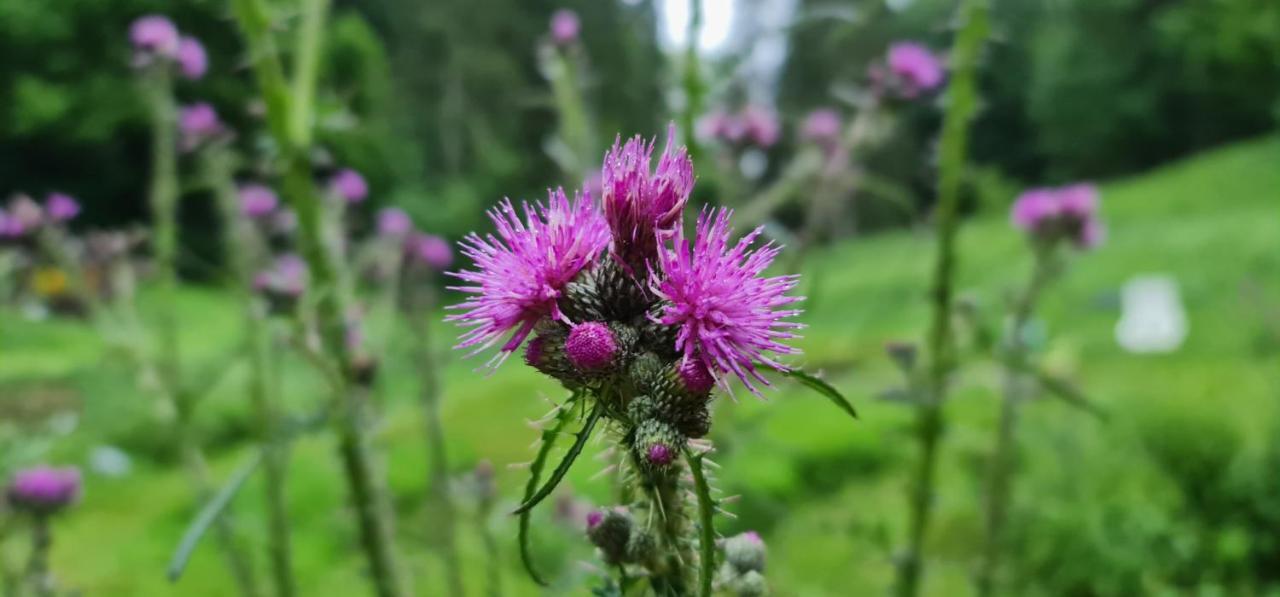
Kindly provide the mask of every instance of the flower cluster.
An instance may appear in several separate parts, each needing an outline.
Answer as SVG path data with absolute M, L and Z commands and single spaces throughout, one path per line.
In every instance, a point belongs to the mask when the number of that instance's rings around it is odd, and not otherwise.
M 20 471 L 13 476 L 6 493 L 8 503 L 16 509 L 39 515 L 47 515 L 55 513 L 75 502 L 80 495 L 81 477 L 79 470 L 72 468 L 55 468 L 42 466 Z
M 739 377 L 753 393 L 766 382 L 756 369 L 760 364 L 780 369 L 787 368 L 769 354 L 794 354 L 795 349 L 785 344 L 799 324 L 785 321 L 800 311 L 789 307 L 800 299 L 786 294 L 798 283 L 795 276 L 765 277 L 764 272 L 779 252 L 777 246 L 752 247 L 760 229 L 733 243 L 728 210 L 703 211 L 693 240 L 685 238 L 682 213 L 693 186 L 692 164 L 684 148 L 669 144 L 650 171 L 653 143 L 636 138 L 615 143 L 603 162 L 603 214 L 590 195 L 580 195 L 571 203 L 561 189 L 551 192 L 548 204 L 524 205 L 524 221 L 509 200 L 490 213 L 498 236 L 468 236 L 461 250 L 478 268 L 451 274 L 467 283 L 453 288 L 471 295 L 447 318 L 468 327 L 458 347 L 482 350 L 501 342 L 498 363 L 536 332 L 525 361 L 569 385 L 592 384 L 631 368 L 624 377 L 651 376 L 655 382 L 702 394 L 728 375 Z
M 1052 244 L 1059 240 L 1068 240 L 1078 247 L 1084 249 L 1093 248 L 1102 242 L 1104 230 L 1098 214 L 1098 193 L 1096 187 L 1085 182 L 1057 188 L 1039 188 L 1026 191 L 1017 198 L 1011 210 L 1011 221 L 1015 227 L 1029 234 L 1038 242 Z
M 130 27 L 130 38 L 135 50 L 134 65 L 140 67 L 149 67 L 156 64 L 174 64 L 185 78 L 195 80 L 202 78 L 208 70 L 208 57 L 203 45 L 195 37 L 182 35 L 172 21 L 161 15 L 146 15 L 135 20 Z
M 46 196 L 43 207 L 28 196 L 20 194 L 13 197 L 4 209 L 0 209 L 0 242 L 15 242 L 31 238 L 41 227 L 62 225 L 76 218 L 81 213 L 81 207 L 73 197 L 61 192 L 52 192 Z

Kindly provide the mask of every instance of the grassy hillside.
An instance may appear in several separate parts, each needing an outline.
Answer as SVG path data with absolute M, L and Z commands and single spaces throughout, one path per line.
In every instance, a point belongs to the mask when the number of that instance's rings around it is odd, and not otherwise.
M 1268 138 L 1223 149 L 1135 178 L 1102 185 L 1109 241 L 1098 251 L 1079 256 L 1049 293 L 1040 318 L 1049 339 L 1044 358 L 1052 370 L 1072 378 L 1109 414 L 1103 421 L 1055 400 L 1036 401 L 1025 409 L 1023 474 L 1016 489 L 1019 508 L 1017 575 L 1032 579 L 1024 594 L 1088 588 L 1086 595 L 1169 589 L 1168 579 L 1151 577 L 1151 545 L 1192 508 L 1180 466 L 1205 461 L 1190 473 L 1211 485 L 1222 461 L 1234 466 L 1267 451 L 1279 412 L 1280 298 L 1280 138 Z M 897 233 L 836 246 L 806 262 L 805 291 L 810 296 L 803 362 L 822 371 L 860 406 L 862 421 L 854 424 L 821 399 L 784 383 L 763 402 L 743 394 L 718 406 L 715 436 L 725 491 L 742 496 L 724 530 L 761 529 L 770 545 L 769 579 L 779 595 L 880 595 L 892 578 L 892 558 L 905 521 L 906 472 L 914 452 L 909 437 L 910 412 L 875 397 L 899 380 L 883 354 L 884 342 L 919 338 L 925 324 L 924 289 L 932 246 L 927 234 Z M 57 524 L 53 565 L 67 584 L 91 595 L 227 595 L 229 585 L 216 551 L 204 545 L 176 590 L 163 579 L 167 557 L 194 509 L 181 471 L 171 466 L 158 421 L 168 414 L 138 393 L 138 383 L 87 329 L 73 322 L 29 322 L 9 311 L 0 318 L 0 416 L 33 417 L 60 404 L 79 412 L 77 433 L 55 441 L 52 458 L 78 460 L 96 443 L 118 444 L 135 456 L 135 473 L 123 479 L 89 478 L 84 503 Z M 535 432 L 526 426 L 564 392 L 513 361 L 490 377 L 472 372 L 479 363 L 453 360 L 445 375 L 445 413 L 453 472 L 462 475 L 483 458 L 494 462 L 508 510 L 524 473 L 507 467 L 528 459 Z M 932 595 L 953 595 L 966 586 L 981 534 L 976 499 L 996 409 L 997 371 L 979 356 L 967 353 L 950 414 L 927 588 Z M 360 563 L 331 440 L 314 434 L 293 446 L 289 486 L 297 570 L 303 595 L 360 595 Z M 218 475 L 225 476 L 246 458 L 242 365 L 229 364 L 238 328 L 234 305 L 216 292 L 187 290 L 183 296 L 185 356 L 215 386 L 199 412 Z M 443 586 L 438 560 L 427 550 L 435 536 L 433 514 L 425 508 L 426 459 L 411 362 L 387 363 L 385 428 L 379 437 L 395 492 L 401 540 L 422 595 L 439 595 Z M 1144 272 L 1175 277 L 1190 318 L 1190 336 L 1178 352 L 1150 357 L 1127 354 L 1113 342 L 1120 285 Z M 1029 256 L 1001 213 L 968 221 L 961 235 L 960 287 L 993 315 L 1030 267 Z M 536 543 L 546 569 L 560 568 L 562 586 L 574 587 L 588 553 L 574 531 L 553 520 L 549 506 L 536 519 Z M 512 519 L 499 515 L 491 521 L 502 549 L 505 595 L 536 594 L 517 566 Z M 484 561 L 469 505 L 464 510 L 462 540 L 472 593 L 481 593 Z M 301 363 L 291 363 L 286 382 L 289 399 L 300 411 L 318 403 L 320 385 Z M 259 488 L 252 482 L 236 503 L 236 513 L 254 546 L 263 546 Z M 604 499 L 603 483 L 589 480 L 602 466 L 583 458 L 568 484 L 580 500 Z M 1210 542 L 1231 557 L 1233 534 L 1215 527 L 1213 537 L 1190 537 L 1191 552 Z

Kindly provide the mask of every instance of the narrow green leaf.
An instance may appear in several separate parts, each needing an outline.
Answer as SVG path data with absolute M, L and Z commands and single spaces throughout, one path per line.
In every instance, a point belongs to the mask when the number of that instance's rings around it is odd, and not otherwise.
M 1080 409 L 1102 420 L 1106 420 L 1106 412 L 1086 397 L 1077 387 L 1066 380 L 1053 375 L 1041 368 L 1031 367 L 1030 372 L 1042 388 L 1052 395 L 1075 407 Z
M 549 495 L 565 476 L 578 456 L 580 455 L 596 424 L 604 412 L 604 408 L 602 402 L 597 402 L 581 430 L 575 434 L 575 441 L 551 475 L 547 482 L 532 496 L 528 498 L 515 510 L 514 514 L 522 514 L 529 511 Z
M 262 452 L 254 452 L 253 457 L 239 468 L 228 481 L 206 504 L 188 526 L 170 561 L 167 574 L 169 582 L 176 582 L 184 572 L 192 554 L 202 538 L 222 514 L 235 496 L 262 461 Z
M 530 466 L 530 477 L 525 489 L 523 501 L 528 501 L 535 493 L 546 461 L 558 436 L 573 417 L 573 407 L 580 395 L 575 392 L 556 414 L 554 420 L 542 431 L 539 449 Z M 533 564 L 529 546 L 530 513 L 526 511 L 519 515 L 518 528 L 518 544 L 522 563 L 532 579 L 538 584 L 545 587 L 550 585 L 538 574 Z
M 703 455 L 697 455 L 686 449 L 685 453 L 694 481 L 694 488 L 698 504 L 700 549 L 699 590 L 700 597 L 710 597 L 715 567 L 715 534 L 713 517 L 714 513 L 714 505 L 703 467 Z
M 811 389 L 827 398 L 840 409 L 855 419 L 859 417 L 854 407 L 838 390 L 823 380 L 813 375 L 798 369 L 783 370 L 766 364 L 759 364 L 760 367 L 774 371 L 782 375 L 796 380 Z

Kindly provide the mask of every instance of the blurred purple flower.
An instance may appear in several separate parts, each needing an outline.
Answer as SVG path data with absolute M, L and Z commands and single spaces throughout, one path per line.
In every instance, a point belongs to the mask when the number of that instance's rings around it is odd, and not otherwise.
M 944 72 L 942 63 L 927 47 L 915 42 L 906 41 L 895 43 L 890 47 L 887 60 L 889 70 L 901 86 L 901 91 L 904 97 L 911 98 L 916 97 L 919 93 L 929 91 L 937 87 L 942 83 Z
M 550 30 L 552 39 L 554 43 L 560 46 L 567 46 L 576 42 L 580 32 L 580 23 L 578 15 L 574 11 L 567 9 L 558 9 L 552 16 L 550 23 Z
M 7 496 L 9 502 L 16 508 L 43 515 L 54 513 L 72 503 L 79 497 L 81 488 L 81 476 L 79 470 L 74 468 L 56 468 L 41 466 L 20 471 L 15 474 L 8 487 Z
M 470 354 L 477 354 L 499 342 L 504 335 L 514 330 L 489 364 L 494 367 L 501 364 L 529 335 L 538 321 L 546 317 L 565 320 L 557 304 L 565 285 L 607 249 L 610 239 L 608 224 L 590 197 L 579 194 L 571 204 L 561 188 L 549 193 L 548 203 L 523 204 L 524 222 L 508 199 L 490 211 L 489 215 L 497 229 L 497 236 L 471 234 L 460 243 L 462 253 L 473 260 L 477 269 L 448 273 L 467 284 L 449 288 L 473 295 L 462 303 L 449 307 L 463 311 L 445 318 L 469 329 L 462 333 L 457 348 L 474 347 Z
M 20 194 L 11 199 L 8 206 L 8 211 L 10 223 L 11 236 L 22 236 L 37 229 L 44 223 L 45 215 L 40 205 L 27 196 Z
M 1080 248 L 1087 249 L 1097 247 L 1104 240 L 1105 232 L 1098 216 L 1098 191 L 1092 184 L 1079 183 L 1054 189 L 1030 189 L 1018 197 L 1011 210 L 1011 222 L 1017 228 L 1042 241 L 1052 242 L 1064 237 Z
M 453 264 L 453 252 L 449 243 L 444 239 L 434 235 L 423 233 L 413 234 L 406 244 L 406 248 L 411 257 L 433 269 L 443 270 Z
M 776 114 L 769 109 L 756 105 L 749 105 L 743 109 L 739 117 L 747 139 L 760 148 L 769 148 L 779 140 L 781 128 Z
M 45 211 L 52 220 L 56 222 L 66 222 L 71 220 L 78 216 L 81 210 L 79 203 L 72 197 L 63 193 L 55 192 L 50 194 L 46 197 L 45 204 Z
M 759 227 L 730 247 L 731 231 L 729 224 L 730 210 L 703 211 L 698 218 L 696 237 L 692 245 L 686 241 L 680 228 L 673 247 L 660 252 L 661 271 L 653 272 L 650 287 L 666 304 L 653 320 L 678 328 L 675 348 L 683 353 L 685 359 L 698 359 L 718 377 L 731 373 L 740 378 L 751 392 L 760 394 L 753 381 L 768 385 L 768 381 L 755 369 L 758 363 L 784 370 L 789 369 L 765 353 L 794 354 L 799 350 L 781 342 L 798 336 L 791 331 L 803 325 L 783 320 L 800 314 L 801 310 L 786 307 L 803 299 L 786 295 L 798 283 L 798 276 L 761 277 L 780 250 L 772 243 L 753 250 L 750 246 L 763 229 Z
M 1060 207 L 1064 216 L 1084 221 L 1092 218 L 1096 215 L 1098 207 L 1098 191 L 1094 185 L 1086 183 L 1077 183 L 1058 189 L 1057 194 Z
M 25 229 L 22 227 L 21 223 L 4 211 L 0 209 L 0 239 L 13 239 L 21 237 L 25 233 Z
M 839 142 L 842 125 L 840 113 L 833 108 L 818 108 L 808 114 L 802 126 L 801 135 L 804 140 L 828 147 L 833 146 Z
M 253 282 L 254 289 L 263 293 L 292 298 L 296 298 L 304 292 L 307 284 L 308 271 L 305 261 L 299 256 L 292 254 L 286 254 L 277 258 L 268 269 L 262 271 L 255 275 Z
M 344 168 L 335 173 L 330 180 L 330 191 L 350 203 L 358 203 L 364 200 L 368 195 L 369 189 L 366 181 L 360 173 L 350 168 Z
M 201 144 L 219 135 L 225 130 L 215 110 L 210 104 L 202 102 L 181 107 L 179 114 L 179 130 L 181 134 L 181 146 L 184 151 L 192 151 Z
M 147 56 L 158 56 L 168 58 L 176 57 L 179 49 L 179 32 L 170 19 L 160 15 L 146 15 L 135 20 L 130 26 L 130 38 L 136 50 Z
M 605 156 L 602 169 L 603 185 L 603 209 L 613 235 L 613 252 L 621 264 L 642 270 L 645 264 L 656 257 L 659 244 L 672 237 L 682 221 L 683 213 L 694 183 L 693 166 L 685 147 L 672 147 L 676 136 L 674 126 L 669 126 L 666 146 L 655 169 L 650 173 L 654 141 L 645 142 L 638 134 L 623 145 L 619 136 Z
M 411 219 L 405 211 L 399 208 L 393 207 L 387 207 L 379 211 L 377 215 L 377 227 L 379 235 L 385 237 L 401 238 L 408 234 L 413 228 L 413 223 Z
M 180 40 L 176 56 L 181 72 L 186 79 L 197 80 L 203 77 L 208 67 L 208 60 L 206 52 L 202 44 L 195 37 L 185 36 Z
M 1011 220 L 1014 226 L 1026 232 L 1036 232 L 1045 228 L 1060 215 L 1061 208 L 1053 189 L 1038 188 L 1025 191 L 1014 202 L 1011 213 Z
M 735 116 L 722 109 L 716 109 L 700 117 L 696 127 L 696 133 L 701 140 L 720 140 L 735 143 L 741 140 L 745 132 Z
M 267 216 L 274 212 L 279 204 L 278 198 L 275 192 L 266 186 L 254 183 L 249 183 L 240 186 L 238 191 L 242 214 L 252 218 L 259 218 Z

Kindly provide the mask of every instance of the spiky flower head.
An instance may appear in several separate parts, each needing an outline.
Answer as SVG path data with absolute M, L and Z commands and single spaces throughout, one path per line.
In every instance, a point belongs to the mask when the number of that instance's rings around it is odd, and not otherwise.
M 660 272 L 652 275 L 651 290 L 664 301 L 655 322 L 677 327 L 676 348 L 687 359 L 698 359 L 718 377 L 730 373 L 739 377 L 750 391 L 760 394 L 754 382 L 770 385 L 757 370 L 757 363 L 784 370 L 788 368 L 768 354 L 796 354 L 799 350 L 782 342 L 797 337 L 792 331 L 803 326 L 785 319 L 798 315 L 800 310 L 786 307 L 800 301 L 803 297 L 787 296 L 799 280 L 797 275 L 769 277 L 762 276 L 780 250 L 772 243 L 753 249 L 752 244 L 763 228 L 758 228 L 731 246 L 730 210 L 720 209 L 700 213 L 694 243 L 687 242 L 681 231 L 672 247 L 659 252 Z
M 654 170 L 649 171 L 655 141 L 646 142 L 638 135 L 622 144 L 620 136 L 606 154 L 602 170 L 603 202 L 605 215 L 614 238 L 613 254 L 623 264 L 633 269 L 635 275 L 644 275 L 644 265 L 655 257 L 660 243 L 672 237 L 681 224 L 683 212 L 693 186 L 694 179 L 692 162 L 685 147 L 673 147 L 675 131 L 673 126 L 668 129 L 667 144 Z
M 1104 230 L 1098 215 L 1098 191 L 1092 184 L 1078 183 L 1058 188 L 1039 188 L 1026 191 L 1018 197 L 1011 209 L 1011 222 L 1017 228 L 1031 235 L 1033 239 L 1045 243 L 1052 243 L 1060 239 L 1066 239 L 1082 249 L 1093 248 L 1102 242 Z
M 619 352 L 619 343 L 607 324 L 600 322 L 587 322 L 573 326 L 565 341 L 564 351 L 570 362 L 578 369 L 584 371 L 598 371 L 609 367 L 614 364 Z
M 336 172 L 331 178 L 329 183 L 331 192 L 338 197 L 343 199 L 350 203 L 360 203 L 368 196 L 369 188 L 365 178 L 358 172 L 349 168 L 345 168 Z
M 175 57 L 178 51 L 180 40 L 178 30 L 171 20 L 166 17 L 152 14 L 138 18 L 130 25 L 130 39 L 135 48 L 140 54 L 148 56 Z
M 580 32 L 580 21 L 576 12 L 568 9 L 558 9 L 552 16 L 550 23 L 550 31 L 553 42 L 559 46 L 567 46 L 576 42 Z
M 396 207 L 388 207 L 380 210 L 377 215 L 377 226 L 378 234 L 383 237 L 397 239 L 405 238 L 413 229 L 413 221 L 404 210 Z
M 943 82 L 944 70 L 941 60 L 927 47 L 916 42 L 904 41 L 895 43 L 889 49 L 887 60 L 888 69 L 893 76 L 903 97 L 912 98 L 923 92 L 927 92 L 936 88 Z
M 56 468 L 42 466 L 19 471 L 15 474 L 8 487 L 7 498 L 10 504 L 16 508 L 39 514 L 49 514 L 57 511 L 74 502 L 79 496 L 81 485 L 81 476 L 79 470 L 74 468 Z
M 561 188 L 550 192 L 547 203 L 523 204 L 524 221 L 507 199 L 488 213 L 497 230 L 497 236 L 471 234 L 460 243 L 461 252 L 474 261 L 476 269 L 448 273 L 466 283 L 450 288 L 472 295 L 462 303 L 449 307 L 462 311 L 445 318 L 469 329 L 462 333 L 457 348 L 474 347 L 472 355 L 494 345 L 505 335 L 513 331 L 490 364 L 496 366 L 520 346 L 539 320 L 547 317 L 567 322 L 557 303 L 565 286 L 607 248 L 610 240 L 608 225 L 589 195 L 579 195 L 571 202 Z
M 254 183 L 249 183 L 241 186 L 238 190 L 241 210 L 244 215 L 251 218 L 261 218 L 269 215 L 275 211 L 279 204 L 278 198 L 275 192 L 266 186 Z

